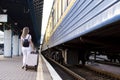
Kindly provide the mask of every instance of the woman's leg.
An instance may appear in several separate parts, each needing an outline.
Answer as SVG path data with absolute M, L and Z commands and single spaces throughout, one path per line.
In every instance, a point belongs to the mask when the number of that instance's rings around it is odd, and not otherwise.
M 27 57 L 31 52 L 31 50 L 29 49 L 27 49 Z
M 23 57 L 23 66 L 25 67 L 26 66 L 26 62 L 27 54 L 27 50 L 26 49 L 22 49 Z

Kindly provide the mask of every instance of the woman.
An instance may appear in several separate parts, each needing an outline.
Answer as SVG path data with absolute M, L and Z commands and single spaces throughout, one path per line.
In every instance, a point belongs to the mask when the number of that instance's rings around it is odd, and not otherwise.
M 30 54 L 31 50 L 32 52 L 31 47 L 34 51 L 34 45 L 33 44 L 31 35 L 29 33 L 29 28 L 28 27 L 24 27 L 22 32 L 21 39 L 22 50 L 23 56 L 23 62 L 22 69 L 25 68 L 26 64 L 26 59 L 28 54 Z M 29 45 L 28 46 L 24 46 L 24 41 L 27 39 L 29 43 Z

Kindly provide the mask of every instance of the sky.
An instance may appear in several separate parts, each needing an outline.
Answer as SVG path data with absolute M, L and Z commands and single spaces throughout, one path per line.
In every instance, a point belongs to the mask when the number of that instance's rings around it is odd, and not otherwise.
M 44 0 L 43 11 L 42 24 L 42 29 L 41 33 L 42 37 L 41 35 L 41 41 L 42 41 L 44 36 L 47 24 L 50 12 L 52 7 L 53 1 L 54 0 Z

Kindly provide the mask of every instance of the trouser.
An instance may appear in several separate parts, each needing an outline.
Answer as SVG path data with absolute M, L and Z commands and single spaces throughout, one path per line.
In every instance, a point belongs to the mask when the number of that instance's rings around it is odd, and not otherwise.
M 26 64 L 26 60 L 28 55 L 30 54 L 31 50 L 28 48 L 24 48 L 23 46 L 22 50 L 23 56 L 23 66 L 27 65 Z

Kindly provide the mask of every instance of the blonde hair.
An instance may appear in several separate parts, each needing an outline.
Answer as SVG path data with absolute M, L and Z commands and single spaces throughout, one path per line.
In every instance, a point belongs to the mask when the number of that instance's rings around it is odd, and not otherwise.
M 28 27 L 24 27 L 22 31 L 22 35 L 21 35 L 24 39 L 26 36 L 29 32 L 29 28 Z

